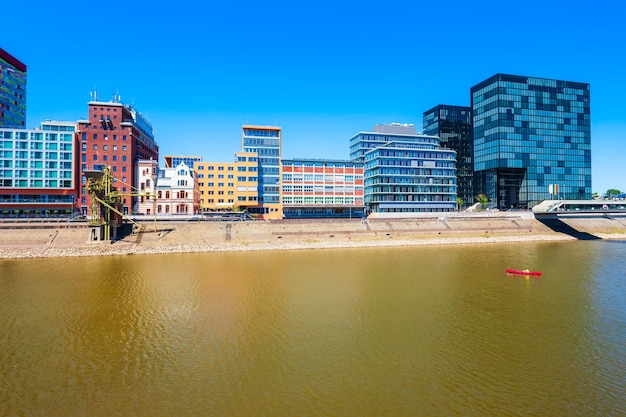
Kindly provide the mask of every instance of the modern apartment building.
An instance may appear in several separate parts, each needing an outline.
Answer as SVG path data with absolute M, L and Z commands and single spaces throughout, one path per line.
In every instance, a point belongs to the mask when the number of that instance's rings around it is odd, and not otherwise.
M 4 50 L 0 48 L 0 128 L 26 128 L 26 76 L 27 66 Z
M 258 175 L 258 205 L 248 209 L 250 213 L 256 214 L 265 219 L 278 219 L 282 218 L 281 184 L 281 128 L 272 126 L 260 126 L 244 125 L 242 128 L 242 152 L 255 153 L 258 155 L 259 168 Z
M 364 163 L 364 187 L 366 211 L 376 213 L 443 212 L 456 210 L 457 187 L 456 182 L 456 151 L 441 148 L 439 136 L 417 135 L 413 125 L 396 125 L 377 125 L 372 132 L 359 132 L 350 139 L 350 155 L 353 161 Z
M 111 102 L 104 102 L 95 100 L 88 103 L 89 119 L 78 121 L 78 131 L 81 147 L 81 185 L 79 206 L 85 215 L 89 211 L 91 204 L 87 189 L 87 179 L 83 172 L 101 170 L 106 166 L 110 166 L 113 184 L 121 195 L 124 214 L 129 214 L 139 198 L 137 195 L 138 183 L 136 176 L 138 160 L 159 160 L 159 149 L 154 137 L 153 128 L 146 118 L 131 106 L 123 104 L 115 97 Z
M 557 189 L 559 199 L 591 199 L 590 91 L 590 85 L 585 83 L 513 75 L 497 74 L 471 88 L 471 100 L 473 123 L 474 149 L 475 192 L 484 194 L 500 208 L 519 207 L 531 207 L 541 201 L 552 198 L 549 191 Z
M 284 218 L 343 217 L 343 218 L 360 217 L 364 216 L 364 172 L 362 163 L 352 161 L 336 160 L 290 159 L 282 161 L 282 197 Z
M 234 162 L 196 162 L 194 166 L 199 186 L 200 208 L 202 212 L 223 211 L 248 211 L 252 208 L 259 208 L 259 174 L 260 164 L 257 152 L 236 152 Z
M 77 177 L 78 145 L 75 134 L 76 122 L 45 121 L 41 124 L 39 129 L 0 128 L 0 214 L 4 217 L 35 216 L 68 216 L 73 213 L 77 194 Z
M 473 152 L 473 136 L 471 112 L 471 108 L 464 106 L 439 105 L 423 113 L 423 133 L 426 135 L 439 136 L 441 148 L 454 150 L 457 155 L 457 196 L 463 200 L 464 205 L 470 205 L 474 203 L 475 198 L 473 182 L 474 171 Z

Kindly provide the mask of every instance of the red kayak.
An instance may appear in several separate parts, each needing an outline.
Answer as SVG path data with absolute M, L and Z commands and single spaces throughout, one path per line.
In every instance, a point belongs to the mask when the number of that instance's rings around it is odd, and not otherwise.
M 520 270 L 510 269 L 506 269 L 507 274 L 523 275 L 527 275 L 538 276 L 542 275 L 542 272 L 538 271 Z

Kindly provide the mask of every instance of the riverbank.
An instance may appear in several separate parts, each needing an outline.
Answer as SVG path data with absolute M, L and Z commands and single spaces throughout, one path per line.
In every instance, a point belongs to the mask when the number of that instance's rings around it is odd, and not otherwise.
M 70 223 L 0 225 L 0 258 L 8 259 L 52 257 L 102 256 L 180 253 L 289 250 L 434 245 L 502 243 L 538 241 L 576 240 L 573 236 L 552 230 L 528 212 L 470 215 L 464 214 L 430 215 L 417 218 L 370 218 L 367 222 L 360 219 L 321 219 L 256 222 L 146 222 L 142 229 L 127 227 L 122 229 L 118 240 L 89 242 L 89 226 Z M 570 226 L 595 238 L 608 239 L 626 239 L 626 220 L 618 218 L 592 218 L 564 220 Z

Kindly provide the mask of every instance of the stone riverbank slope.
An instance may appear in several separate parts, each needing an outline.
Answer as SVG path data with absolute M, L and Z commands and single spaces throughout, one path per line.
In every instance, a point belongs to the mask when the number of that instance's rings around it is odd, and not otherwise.
M 89 242 L 89 225 L 67 222 L 42 222 L 0 223 L 0 258 L 22 258 L 176 253 L 193 252 L 246 251 L 345 248 L 394 246 L 409 246 L 429 244 L 475 244 L 543 240 L 575 240 L 575 236 L 554 230 L 538 220 L 529 212 L 511 212 L 507 213 L 468 213 L 425 214 L 421 217 L 352 219 L 321 219 L 229 222 L 211 221 L 174 221 L 142 222 L 143 228 L 128 226 L 122 228 L 117 240 L 113 242 Z M 594 238 L 626 240 L 626 218 L 593 217 L 563 220 L 569 227 Z

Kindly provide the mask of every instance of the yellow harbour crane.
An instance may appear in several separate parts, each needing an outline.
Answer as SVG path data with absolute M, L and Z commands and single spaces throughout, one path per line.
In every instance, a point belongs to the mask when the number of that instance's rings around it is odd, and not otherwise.
M 92 240 L 109 240 L 116 239 L 117 229 L 121 224 L 122 218 L 126 219 L 141 229 L 145 228 L 126 215 L 122 214 L 122 201 L 121 197 L 127 195 L 147 195 L 146 193 L 124 194 L 120 194 L 116 187 L 112 186 L 112 178 L 109 167 L 105 167 L 103 171 L 84 171 L 87 178 L 87 187 L 88 193 L 91 199 L 91 215 L 89 223 L 92 228 Z M 96 228 L 99 228 L 99 238 L 96 234 Z

